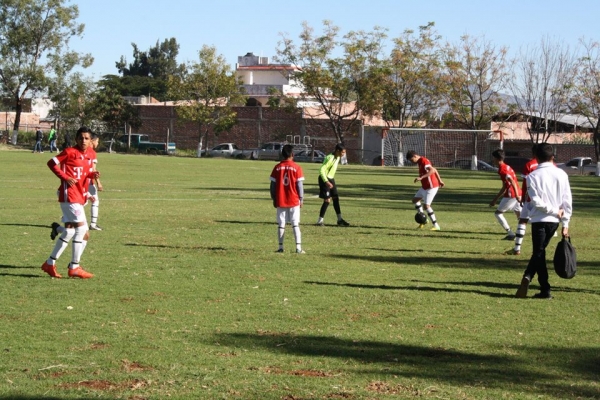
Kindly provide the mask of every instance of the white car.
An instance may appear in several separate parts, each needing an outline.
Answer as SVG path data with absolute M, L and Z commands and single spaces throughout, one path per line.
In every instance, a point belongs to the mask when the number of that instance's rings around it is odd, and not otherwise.
M 208 156 L 215 157 L 232 157 L 234 152 L 240 149 L 233 143 L 223 143 L 214 147 L 208 151 Z M 206 150 L 203 150 L 201 154 L 204 155 L 206 154 Z
M 597 166 L 596 163 L 593 163 L 591 157 L 576 157 L 565 163 L 557 163 L 556 166 L 561 169 L 565 171 L 568 175 L 595 175 Z

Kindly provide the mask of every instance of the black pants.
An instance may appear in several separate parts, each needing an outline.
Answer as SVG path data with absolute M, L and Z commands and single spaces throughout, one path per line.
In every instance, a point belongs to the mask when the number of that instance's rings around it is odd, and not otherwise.
M 548 272 L 546 262 L 546 247 L 548 246 L 549 242 L 558 228 L 559 223 L 545 222 L 531 223 L 531 225 L 533 252 L 524 275 L 529 277 L 531 281 L 537 272 L 538 277 L 538 281 L 541 287 L 541 292 L 545 294 L 550 293 L 551 288 L 548 281 Z

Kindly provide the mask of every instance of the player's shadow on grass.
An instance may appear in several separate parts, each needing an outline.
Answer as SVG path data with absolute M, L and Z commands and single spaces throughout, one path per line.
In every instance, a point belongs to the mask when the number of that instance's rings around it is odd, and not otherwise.
M 223 247 L 217 246 L 179 246 L 167 245 L 151 244 L 129 243 L 125 243 L 125 246 L 140 247 L 156 248 L 177 249 L 199 250 L 218 251 L 226 251 L 227 249 Z
M 485 282 L 445 281 L 434 281 L 412 280 L 409 282 L 446 285 L 469 286 L 482 286 L 502 288 L 515 289 L 518 287 L 518 281 L 514 284 L 506 284 L 491 282 Z M 576 288 L 569 287 L 562 285 L 563 281 L 559 280 L 552 284 L 552 292 L 558 292 L 581 293 L 596 295 L 600 295 L 600 290 L 596 290 Z M 540 287 L 533 281 L 530 287 L 530 290 L 536 290 Z
M 29 274 L 19 273 L 14 273 L 0 272 L 0 276 L 14 277 L 31 278 L 43 278 L 44 276 L 40 274 L 40 275 Z M 25 266 L 4 265 L 0 265 L 0 270 L 4 269 L 8 270 L 9 268 L 10 270 L 17 269 L 34 269 L 37 267 Z
M 297 357 L 333 358 L 341 360 L 344 367 L 335 366 L 336 371 L 341 368 L 348 368 L 347 374 L 364 374 L 368 376 L 388 375 L 391 379 L 395 376 L 433 382 L 439 381 L 458 387 L 475 385 L 497 390 L 529 395 L 533 397 L 544 396 L 555 398 L 597 398 L 598 392 L 596 385 L 597 378 L 598 352 L 594 347 L 554 347 L 550 348 L 525 346 L 515 355 L 504 354 L 498 355 L 495 348 L 490 349 L 489 355 L 426 345 L 407 344 L 313 335 L 298 335 L 284 332 L 262 333 L 220 333 L 208 338 L 208 344 L 218 343 L 221 349 L 225 346 L 235 349 L 264 349 L 269 352 Z M 537 356 L 546 360 L 543 367 L 535 366 Z M 579 383 L 573 386 L 568 376 L 577 376 Z M 354 361 L 347 364 L 346 360 Z
M 400 269 L 406 265 L 427 267 L 462 269 L 483 269 L 488 270 L 497 268 L 505 270 L 514 267 L 504 262 L 487 259 L 460 257 L 425 256 L 415 255 L 406 256 L 400 255 L 396 256 L 372 255 L 367 256 L 343 254 L 331 254 L 326 257 L 350 260 L 366 261 L 379 263 L 392 264 L 396 264 Z M 524 269 L 524 265 L 516 259 L 513 259 L 515 263 L 514 268 Z M 398 252 L 413 251 L 409 249 L 399 249 Z M 464 255 L 464 252 L 459 253 Z M 448 253 L 446 251 L 441 253 Z
M 2 226 L 10 226 L 27 227 L 44 228 L 51 229 L 51 226 L 49 225 L 30 224 L 16 223 L 2 223 L 4 224 L 0 224 Z
M 355 288 L 365 289 L 386 290 L 405 290 L 422 292 L 447 293 L 469 293 L 483 295 L 495 298 L 514 298 L 514 293 L 510 294 L 486 291 L 482 290 L 470 290 L 455 288 L 428 286 L 401 286 L 379 285 L 358 284 L 348 283 L 322 282 L 316 281 L 305 281 L 302 283 L 329 286 L 335 286 Z M 481 286 L 496 287 L 502 289 L 516 289 L 516 285 L 485 282 L 479 282 Z

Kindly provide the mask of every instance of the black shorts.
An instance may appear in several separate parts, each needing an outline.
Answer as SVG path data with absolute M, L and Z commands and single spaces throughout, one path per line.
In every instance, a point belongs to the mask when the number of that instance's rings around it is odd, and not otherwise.
M 327 186 L 320 176 L 319 176 L 318 180 L 319 186 L 319 197 L 323 199 L 327 199 L 333 197 L 338 197 L 337 188 L 336 184 L 334 179 L 330 179 L 329 182 L 334 185 L 333 186 L 332 188 L 328 188 Z

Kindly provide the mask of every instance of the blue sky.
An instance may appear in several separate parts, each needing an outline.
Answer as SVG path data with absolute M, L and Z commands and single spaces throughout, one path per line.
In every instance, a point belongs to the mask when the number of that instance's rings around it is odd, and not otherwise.
M 492 1 L 442 0 L 373 0 L 369 1 L 307 0 L 292 2 L 276 0 L 255 0 L 251 1 L 231 0 L 82 0 L 70 2 L 78 5 L 80 13 L 79 21 L 86 26 L 83 38 L 72 39 L 71 48 L 81 52 L 90 53 L 95 57 L 94 65 L 83 72 L 97 79 L 106 74 L 118 74 L 114 64 L 123 54 L 130 63 L 133 55 L 131 43 L 136 43 L 142 51 L 167 38 L 175 37 L 180 46 L 179 62 L 194 61 L 203 44 L 215 46 L 218 52 L 234 67 L 238 57 L 249 52 L 272 58 L 275 54 L 281 31 L 296 39 L 305 20 L 319 32 L 323 20 L 330 19 L 344 33 L 353 30 L 371 30 L 376 25 L 388 28 L 389 38 L 398 37 L 406 28 L 415 30 L 433 20 L 444 41 L 457 42 L 462 35 L 483 36 L 498 46 L 507 46 L 515 56 L 521 48 L 538 44 L 546 36 L 574 47 L 581 37 L 600 41 L 600 30 L 597 19 L 600 14 L 600 0 L 545 1 L 517 0 Z M 389 44 L 385 50 L 392 50 Z

